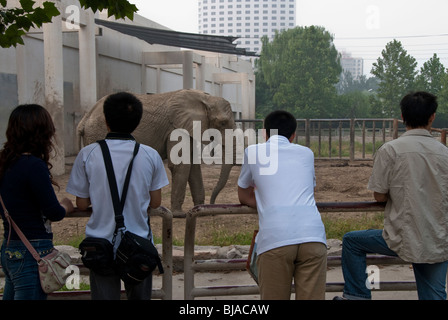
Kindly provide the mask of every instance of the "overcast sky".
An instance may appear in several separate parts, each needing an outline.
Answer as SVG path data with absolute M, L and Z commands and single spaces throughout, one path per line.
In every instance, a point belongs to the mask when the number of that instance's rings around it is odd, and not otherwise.
M 320 25 L 334 35 L 334 42 L 339 51 L 345 50 L 354 56 L 365 58 L 364 72 L 369 78 L 372 65 L 380 55 L 386 44 L 395 38 L 401 42 L 410 55 L 416 59 L 420 66 L 436 52 L 446 69 L 448 66 L 448 1 L 443 0 L 297 0 L 297 13 L 296 22 L 298 26 Z M 139 8 L 138 14 L 177 31 L 198 33 L 198 0 L 129 0 Z

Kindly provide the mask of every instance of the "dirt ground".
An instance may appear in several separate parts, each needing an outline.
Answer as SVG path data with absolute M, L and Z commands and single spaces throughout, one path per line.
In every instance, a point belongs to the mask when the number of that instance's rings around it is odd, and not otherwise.
M 315 191 L 316 202 L 342 202 L 373 201 L 372 194 L 366 187 L 371 173 L 372 161 L 358 161 L 352 162 L 341 160 L 316 160 L 315 167 L 317 185 Z M 230 216 L 202 217 L 197 222 L 196 239 L 205 239 L 212 229 L 221 231 L 232 230 L 240 232 L 253 231 L 257 226 L 257 217 L 253 215 L 244 215 L 236 217 Z M 67 244 L 70 239 L 83 236 L 88 218 L 67 218 L 52 225 L 56 244 Z M 237 204 L 237 182 L 241 166 L 235 166 L 225 187 L 217 197 L 216 203 L 229 204 Z M 220 166 L 216 165 L 202 165 L 202 171 L 206 193 L 206 203 L 209 203 L 210 196 L 219 176 Z M 59 198 L 66 197 L 74 201 L 74 197 L 66 193 L 65 189 L 74 158 L 67 158 L 66 174 L 55 178 L 61 188 L 57 193 Z M 184 240 L 184 219 L 176 218 L 173 222 L 173 239 Z M 154 234 L 160 237 L 162 224 L 160 217 L 152 217 L 151 223 Z M 170 207 L 170 185 L 162 190 L 163 195 L 162 205 L 168 208 Z M 187 211 L 194 206 L 188 189 L 182 210 Z M 169 170 L 167 170 L 168 177 L 171 179 Z

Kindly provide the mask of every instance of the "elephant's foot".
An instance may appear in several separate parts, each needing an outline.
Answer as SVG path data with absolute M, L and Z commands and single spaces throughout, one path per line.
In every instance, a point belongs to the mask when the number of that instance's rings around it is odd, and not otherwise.
M 171 202 L 171 207 L 170 209 L 174 216 L 175 215 L 183 214 L 185 213 L 182 209 L 182 207 L 183 203 L 180 203 L 176 201 L 177 202 Z

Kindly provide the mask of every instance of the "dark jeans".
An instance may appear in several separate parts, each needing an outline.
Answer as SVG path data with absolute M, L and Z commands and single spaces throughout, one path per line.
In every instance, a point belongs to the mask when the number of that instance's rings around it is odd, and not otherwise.
M 90 269 L 90 278 L 91 296 L 92 300 L 120 300 L 121 290 L 121 281 L 118 275 L 114 276 L 104 276 L 94 272 Z M 143 282 L 137 285 L 125 285 L 125 289 L 128 300 L 150 300 L 152 291 L 152 275 L 147 277 Z
M 385 241 L 382 236 L 382 230 L 365 230 L 349 232 L 344 235 L 342 247 L 342 269 L 345 283 L 344 290 L 344 297 L 351 299 L 371 299 L 371 290 L 367 288 L 366 283 L 367 276 L 366 271 L 366 253 L 375 253 L 392 256 L 398 256 L 395 252 L 389 249 Z M 426 263 L 412 263 L 416 281 L 418 296 L 420 300 L 446 300 L 446 293 L 445 289 L 448 261 L 432 264 Z
M 5 284 L 3 296 L 3 300 L 44 300 L 48 297 L 43 291 L 40 284 L 37 262 L 33 257 L 21 240 L 10 240 L 8 247 L 5 240 L 1 248 L 1 262 L 3 270 L 5 274 Z M 39 254 L 42 256 L 48 255 L 49 250 L 53 248 L 53 244 L 51 240 L 44 239 L 42 240 L 31 240 L 30 242 Z

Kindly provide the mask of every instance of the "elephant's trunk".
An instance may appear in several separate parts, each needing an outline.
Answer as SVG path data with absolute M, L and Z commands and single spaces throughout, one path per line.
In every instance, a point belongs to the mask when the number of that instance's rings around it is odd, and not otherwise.
M 217 197 L 219 193 L 225 186 L 229 177 L 233 164 L 222 164 L 219 180 L 212 193 L 210 201 L 210 204 L 214 204 Z

